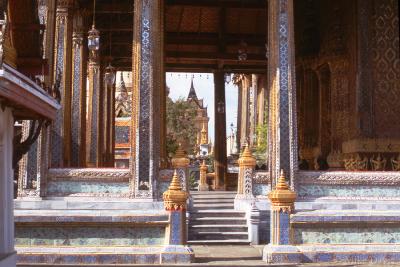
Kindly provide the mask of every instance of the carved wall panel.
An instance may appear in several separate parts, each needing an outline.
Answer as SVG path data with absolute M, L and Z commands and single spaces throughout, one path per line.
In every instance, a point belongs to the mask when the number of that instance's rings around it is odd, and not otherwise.
M 398 138 L 400 135 L 400 122 L 399 118 L 400 110 L 400 69 L 399 46 L 399 34 L 398 1 L 394 0 L 384 0 L 386 1 L 375 0 L 373 8 L 372 27 L 372 46 L 371 51 L 373 71 L 373 81 L 374 123 L 375 137 Z

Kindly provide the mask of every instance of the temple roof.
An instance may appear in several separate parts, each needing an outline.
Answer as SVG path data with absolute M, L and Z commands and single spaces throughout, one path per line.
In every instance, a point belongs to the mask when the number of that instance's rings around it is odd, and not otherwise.
M 193 81 L 193 76 L 191 80 L 191 85 L 187 99 L 188 100 L 193 100 L 197 101 L 198 99 L 194 86 Z

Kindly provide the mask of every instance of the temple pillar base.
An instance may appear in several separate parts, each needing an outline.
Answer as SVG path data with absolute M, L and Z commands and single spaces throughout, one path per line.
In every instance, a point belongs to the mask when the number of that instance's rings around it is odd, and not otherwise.
M 0 267 L 7 267 L 16 266 L 16 251 L 5 255 L 0 254 Z
M 236 195 L 236 196 L 234 200 L 234 209 L 238 211 L 246 211 L 251 209 L 252 204 L 255 200 L 255 198 L 254 196 Z

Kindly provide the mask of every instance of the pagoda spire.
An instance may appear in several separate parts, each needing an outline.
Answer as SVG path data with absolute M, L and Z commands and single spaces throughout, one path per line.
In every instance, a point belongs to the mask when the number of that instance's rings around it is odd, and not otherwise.
M 194 78 L 194 75 L 192 75 L 191 82 L 190 90 L 188 95 L 187 100 L 198 100 L 196 92 L 194 86 L 193 82 Z

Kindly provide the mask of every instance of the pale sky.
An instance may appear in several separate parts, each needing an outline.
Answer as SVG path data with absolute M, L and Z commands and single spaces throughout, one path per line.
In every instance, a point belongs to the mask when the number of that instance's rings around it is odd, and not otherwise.
M 213 73 L 175 73 L 166 73 L 166 83 L 170 90 L 169 97 L 174 101 L 181 97 L 186 99 L 189 93 L 191 78 L 194 74 L 194 86 L 198 99 L 204 99 L 204 104 L 208 110 L 208 115 L 210 119 L 209 124 L 209 136 L 214 143 L 214 90 Z M 226 110 L 227 134 L 231 133 L 231 123 L 233 123 L 235 131 L 236 129 L 237 110 L 238 92 L 237 87 L 231 83 L 226 85 Z

